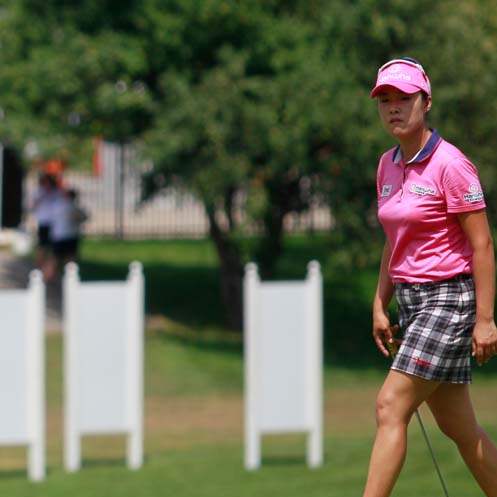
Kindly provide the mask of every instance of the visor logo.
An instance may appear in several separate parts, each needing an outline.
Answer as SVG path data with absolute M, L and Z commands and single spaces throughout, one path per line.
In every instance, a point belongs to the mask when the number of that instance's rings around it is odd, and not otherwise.
M 399 72 L 397 73 L 391 73 L 385 74 L 381 76 L 380 77 L 378 82 L 382 84 L 384 84 L 390 81 L 396 81 L 411 82 L 412 80 L 411 76 L 407 74 Z

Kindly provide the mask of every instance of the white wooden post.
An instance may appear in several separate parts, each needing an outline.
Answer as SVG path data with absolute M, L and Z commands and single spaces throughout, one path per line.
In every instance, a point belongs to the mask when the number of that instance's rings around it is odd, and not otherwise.
M 261 436 L 265 434 L 290 433 L 307 433 L 307 462 L 310 467 L 316 467 L 322 464 L 322 407 L 322 281 L 319 264 L 314 261 L 309 264 L 307 277 L 304 282 L 272 282 L 260 283 L 255 264 L 246 265 L 244 284 L 245 410 L 245 467 L 249 470 L 257 469 L 261 462 Z
M 309 289 L 307 293 L 307 307 L 310 311 L 308 316 L 309 322 L 309 332 L 311 335 L 309 340 L 308 357 L 309 370 L 310 377 L 308 381 L 309 403 L 310 418 L 309 422 L 310 430 L 307 441 L 307 462 L 310 467 L 318 467 L 322 465 L 323 459 L 323 448 L 322 444 L 323 432 L 323 405 L 322 398 L 323 394 L 322 373 L 323 355 L 322 344 L 323 340 L 322 331 L 323 326 L 322 321 L 322 278 L 319 263 L 315 261 L 311 261 L 308 265 L 307 282 Z
M 79 470 L 81 466 L 81 444 L 78 429 L 78 377 L 77 373 L 79 369 L 76 331 L 76 318 L 77 294 L 79 282 L 78 266 L 74 263 L 69 263 L 65 268 L 65 274 L 63 284 L 63 311 L 64 351 L 64 463 L 66 470 L 72 472 Z
M 249 470 L 260 468 L 261 451 L 260 434 L 257 428 L 257 376 L 258 372 L 257 367 L 257 358 L 256 354 L 257 346 L 257 288 L 260 282 L 256 265 L 252 263 L 246 266 L 244 284 L 244 344 L 245 366 L 245 467 Z
M 81 465 L 81 437 L 86 434 L 122 434 L 127 436 L 127 466 L 133 470 L 141 467 L 143 459 L 143 351 L 144 329 L 144 283 L 141 263 L 135 262 L 130 265 L 130 271 L 126 282 L 100 282 L 80 283 L 76 265 L 70 263 L 66 268 L 64 287 L 65 372 L 65 466 L 68 471 L 77 471 Z
M 42 481 L 45 476 L 45 396 L 44 351 L 45 297 L 42 277 L 40 271 L 31 271 L 27 290 L 1 290 L 0 295 L 0 314 L 2 321 L 0 332 L 0 445 L 28 447 L 28 477 L 34 481 Z
M 28 449 L 28 475 L 34 481 L 42 481 L 45 477 L 45 366 L 44 342 L 45 322 L 45 289 L 41 272 L 36 270 L 30 273 L 28 293 L 30 293 L 28 300 L 27 315 L 27 323 L 28 333 L 31 335 L 26 344 L 28 376 L 30 380 L 28 384 L 28 420 L 30 436 L 30 441 Z
M 127 461 L 129 469 L 136 469 L 141 468 L 143 461 L 143 376 L 144 306 L 144 282 L 142 266 L 139 262 L 133 262 L 130 266 L 130 270 L 128 278 L 129 285 L 128 320 L 130 327 L 128 334 L 129 343 L 128 348 L 129 360 L 128 377 L 128 383 L 130 391 L 129 398 L 130 432 L 128 436 L 127 449 Z

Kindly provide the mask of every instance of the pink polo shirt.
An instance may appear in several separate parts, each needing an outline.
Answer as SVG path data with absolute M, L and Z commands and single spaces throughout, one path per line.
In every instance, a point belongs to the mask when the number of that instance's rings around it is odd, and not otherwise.
M 462 273 L 472 273 L 472 249 L 458 221 L 457 214 L 485 208 L 484 197 L 476 168 L 461 151 L 440 137 L 434 130 L 429 141 L 407 164 L 403 161 L 400 147 L 389 150 L 380 159 L 377 175 L 378 215 L 391 249 L 389 273 L 393 283 L 405 282 L 420 283 L 448 279 Z

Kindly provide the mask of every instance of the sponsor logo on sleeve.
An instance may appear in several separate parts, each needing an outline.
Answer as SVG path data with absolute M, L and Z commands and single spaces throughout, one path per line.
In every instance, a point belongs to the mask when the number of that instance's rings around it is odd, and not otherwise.
M 384 185 L 382 186 L 381 197 L 387 197 L 391 195 L 392 189 L 392 185 Z
M 476 203 L 482 201 L 484 197 L 483 193 L 479 184 L 474 183 L 469 185 L 468 190 L 468 191 L 463 197 L 466 203 Z
M 434 196 L 436 195 L 436 191 L 433 187 L 429 186 L 420 185 L 413 183 L 410 186 L 409 190 L 410 192 L 420 196 L 431 195 L 429 196 Z

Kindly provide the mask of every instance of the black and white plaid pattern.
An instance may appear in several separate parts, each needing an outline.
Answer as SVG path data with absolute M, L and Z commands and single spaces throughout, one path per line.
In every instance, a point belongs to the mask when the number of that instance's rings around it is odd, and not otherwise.
M 476 309 L 474 283 L 471 275 L 460 275 L 450 280 L 421 284 L 401 283 L 395 285 L 395 294 L 399 308 L 399 316 L 400 326 L 403 333 L 403 341 L 392 365 L 393 369 L 434 381 L 454 383 L 471 383 L 471 359 L 472 333 L 475 321 Z

